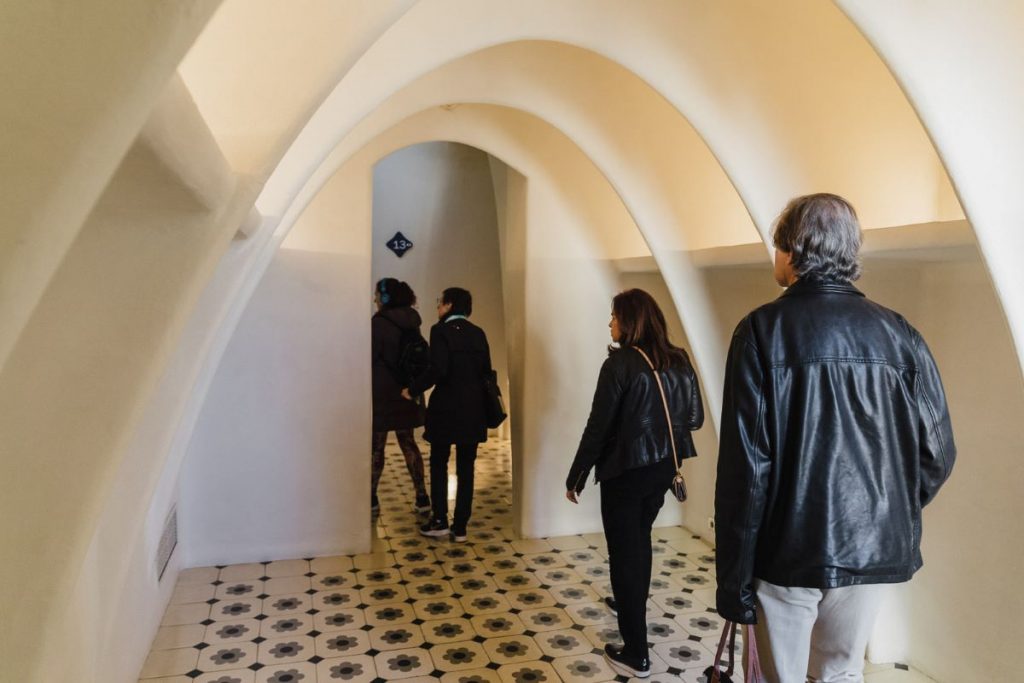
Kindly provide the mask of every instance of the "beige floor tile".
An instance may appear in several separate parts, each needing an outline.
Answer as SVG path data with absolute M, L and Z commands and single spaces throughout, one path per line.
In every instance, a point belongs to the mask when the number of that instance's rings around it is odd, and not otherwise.
M 580 655 L 590 653 L 595 647 L 582 632 L 574 629 L 563 629 L 555 631 L 551 631 L 535 634 L 534 640 L 545 655 L 557 658 L 572 655 Z
M 152 651 L 147 658 L 140 674 L 141 678 L 167 677 L 177 675 L 185 674 L 195 669 L 198 659 L 199 651 L 192 647 Z
M 348 556 L 330 556 L 328 557 L 314 558 L 310 563 L 310 571 L 314 572 L 319 575 L 324 574 L 341 573 L 350 571 L 355 567 L 352 558 Z
M 315 637 L 314 643 L 316 655 L 325 658 L 345 657 L 359 654 L 370 649 L 369 633 L 360 629 L 354 629 L 340 632 L 322 633 Z
M 554 546 L 547 539 L 532 539 L 530 540 L 516 540 L 511 542 L 512 547 L 514 548 L 515 552 L 525 554 L 543 553 L 555 550 Z
M 213 623 L 207 626 L 202 641 L 214 645 L 232 642 L 250 641 L 259 635 L 262 625 L 260 621 L 255 619 L 240 619 Z
M 219 600 L 226 601 L 230 601 L 242 598 L 249 598 L 254 597 L 263 593 L 263 582 L 256 579 L 228 582 L 216 587 L 214 596 Z
M 285 615 L 273 616 L 259 622 L 260 626 L 260 636 L 270 639 L 305 634 L 314 630 L 313 615 L 300 613 Z
M 304 661 L 315 655 L 315 643 L 312 637 L 304 635 L 271 639 L 259 643 L 257 657 L 259 662 L 268 665 L 273 665 Z
M 215 621 L 228 621 L 232 620 L 254 618 L 262 612 L 262 607 L 263 601 L 258 598 L 248 598 L 246 599 L 236 599 L 229 601 L 225 601 L 214 604 L 209 611 L 209 618 Z
M 446 619 L 462 615 L 464 611 L 462 605 L 457 599 L 449 597 L 444 597 L 425 600 L 416 600 L 413 606 L 416 617 L 425 620 Z
M 311 589 L 311 578 L 304 576 L 288 576 L 290 577 L 274 578 L 264 582 L 264 593 L 274 596 L 298 593 L 304 593 Z
M 210 614 L 210 605 L 203 603 L 193 603 L 182 605 L 169 605 L 165 613 L 161 625 L 167 626 L 193 624 L 197 624 L 208 618 Z
M 527 662 L 537 660 L 544 654 L 540 647 L 532 637 L 521 634 L 519 635 L 494 638 L 490 638 L 482 644 L 484 650 L 491 661 L 500 665 L 505 664 Z
M 196 668 L 202 671 L 220 671 L 248 667 L 257 661 L 257 644 L 250 642 L 235 642 L 233 643 L 222 643 L 210 646 L 202 650 Z
M 579 535 L 572 535 L 568 536 L 555 537 L 546 539 L 553 549 L 560 550 L 571 550 L 587 548 L 589 544 L 583 536 Z
M 159 628 L 152 645 L 153 650 L 173 649 L 186 647 L 190 647 L 202 641 L 207 628 L 201 624 L 189 624 L 187 625 L 166 626 Z
M 517 635 L 525 632 L 527 628 L 519 615 L 507 613 L 497 613 L 499 614 L 480 615 L 472 617 L 470 621 L 476 633 L 486 638 L 498 637 L 512 635 Z
M 427 641 L 436 644 L 461 641 L 476 637 L 477 633 L 469 620 L 462 618 L 452 618 L 425 622 L 421 627 L 423 635 Z
M 272 595 L 263 600 L 263 613 L 272 617 L 304 613 L 308 612 L 312 607 L 312 597 L 304 593 Z
M 270 665 L 256 672 L 256 683 L 317 683 L 317 668 L 314 664 L 307 662 L 296 662 L 284 664 Z
M 315 629 L 321 632 L 330 632 L 361 628 L 366 622 L 363 610 L 354 608 L 341 608 L 317 613 L 314 617 L 314 623 Z
M 441 678 L 441 683 L 501 683 L 501 679 L 497 671 L 486 668 L 480 669 L 473 669 L 456 672 L 449 672 L 444 674 Z
M 391 626 L 375 627 L 369 631 L 371 648 L 382 651 L 396 650 L 422 646 L 424 642 L 424 634 L 419 625 L 409 623 Z
M 220 574 L 220 570 L 216 567 L 200 567 L 181 570 L 178 575 L 177 586 L 186 585 L 211 583 L 217 580 Z
M 435 668 L 431 658 L 431 652 L 440 648 L 433 648 L 429 651 L 416 648 L 410 648 L 401 650 L 380 653 L 374 657 L 374 663 L 379 677 L 389 681 L 417 677 L 429 674 Z
M 498 669 L 498 674 L 502 683 L 558 683 L 560 679 L 554 668 L 548 663 L 540 661 L 517 664 L 510 664 L 502 666 Z
M 606 661 L 603 656 L 590 654 L 574 655 L 555 659 L 551 664 L 564 683 L 571 683 L 596 682 L 613 680 L 617 674 Z
M 400 624 L 409 624 L 417 618 L 412 605 L 404 602 L 398 603 L 390 603 L 378 605 L 366 608 L 364 612 L 366 623 L 372 626 L 390 626 Z
M 474 669 L 486 664 L 490 661 L 488 655 L 480 644 L 469 640 L 458 642 L 441 644 L 431 648 L 430 654 L 435 669 L 447 672 Z
M 280 560 L 274 561 L 267 565 L 266 575 L 272 578 L 276 578 L 305 575 L 311 571 L 310 566 L 310 562 L 304 559 L 294 559 L 290 560 Z
M 170 601 L 171 604 L 181 604 L 205 602 L 215 597 L 216 587 L 211 584 L 198 583 L 196 584 L 179 584 L 172 593 Z
M 261 563 L 248 563 L 228 566 L 221 570 L 219 578 L 223 582 L 228 583 L 259 579 L 265 575 L 266 566 Z
M 523 611 L 518 615 L 528 630 L 539 632 L 557 630 L 571 627 L 574 621 L 570 614 L 563 609 L 554 607 L 543 607 Z
M 195 683 L 255 683 L 256 672 L 250 669 L 235 669 L 233 670 L 221 671 L 206 673 L 194 679 L 187 679 Z
M 377 675 L 374 659 L 367 655 L 351 655 L 326 659 L 316 664 L 317 677 L 316 681 L 327 683 L 331 681 L 338 681 L 346 683 L 367 683 L 376 679 Z M 304 680 L 299 683 L 306 683 Z

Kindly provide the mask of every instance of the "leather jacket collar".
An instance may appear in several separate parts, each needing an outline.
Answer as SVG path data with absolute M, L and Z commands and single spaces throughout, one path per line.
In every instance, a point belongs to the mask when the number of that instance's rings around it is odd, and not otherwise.
M 780 297 L 796 296 L 820 293 L 848 294 L 862 297 L 866 296 L 848 281 L 807 276 L 799 279 L 782 293 Z

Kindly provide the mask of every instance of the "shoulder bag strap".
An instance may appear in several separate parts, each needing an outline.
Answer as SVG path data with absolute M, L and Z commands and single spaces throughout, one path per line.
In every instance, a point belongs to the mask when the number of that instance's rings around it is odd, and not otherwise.
M 638 346 L 631 347 L 641 354 L 651 369 L 656 381 L 662 401 L 667 423 L 674 461 L 677 473 L 681 474 L 681 464 L 679 460 L 674 437 L 674 432 L 666 397 L 660 376 L 654 366 L 647 354 Z

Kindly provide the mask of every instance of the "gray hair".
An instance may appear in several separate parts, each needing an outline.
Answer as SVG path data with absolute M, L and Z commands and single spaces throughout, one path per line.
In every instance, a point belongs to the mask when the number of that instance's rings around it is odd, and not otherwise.
M 774 228 L 773 242 L 775 247 L 791 256 L 791 262 L 797 276 L 849 281 L 860 278 L 861 268 L 859 256 L 862 240 L 862 232 L 854 209 L 848 201 L 836 194 L 818 193 L 795 198 L 790 201 L 777 219 Z

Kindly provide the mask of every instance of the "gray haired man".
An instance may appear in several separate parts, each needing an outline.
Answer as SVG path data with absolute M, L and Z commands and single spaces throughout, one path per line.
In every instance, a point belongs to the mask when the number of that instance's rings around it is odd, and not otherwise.
M 920 334 L 901 316 L 867 299 L 851 282 L 859 277 L 860 227 L 852 205 L 834 194 L 816 194 L 793 199 L 778 218 L 774 234 L 776 280 L 787 291 L 743 318 L 734 332 L 727 361 L 716 492 L 717 609 L 726 620 L 757 625 L 755 631 L 764 670 L 770 681 L 797 683 L 808 681 L 861 681 L 866 644 L 879 608 L 881 584 L 907 582 L 920 567 L 921 512 L 949 475 L 956 455 L 946 401 L 936 364 Z

